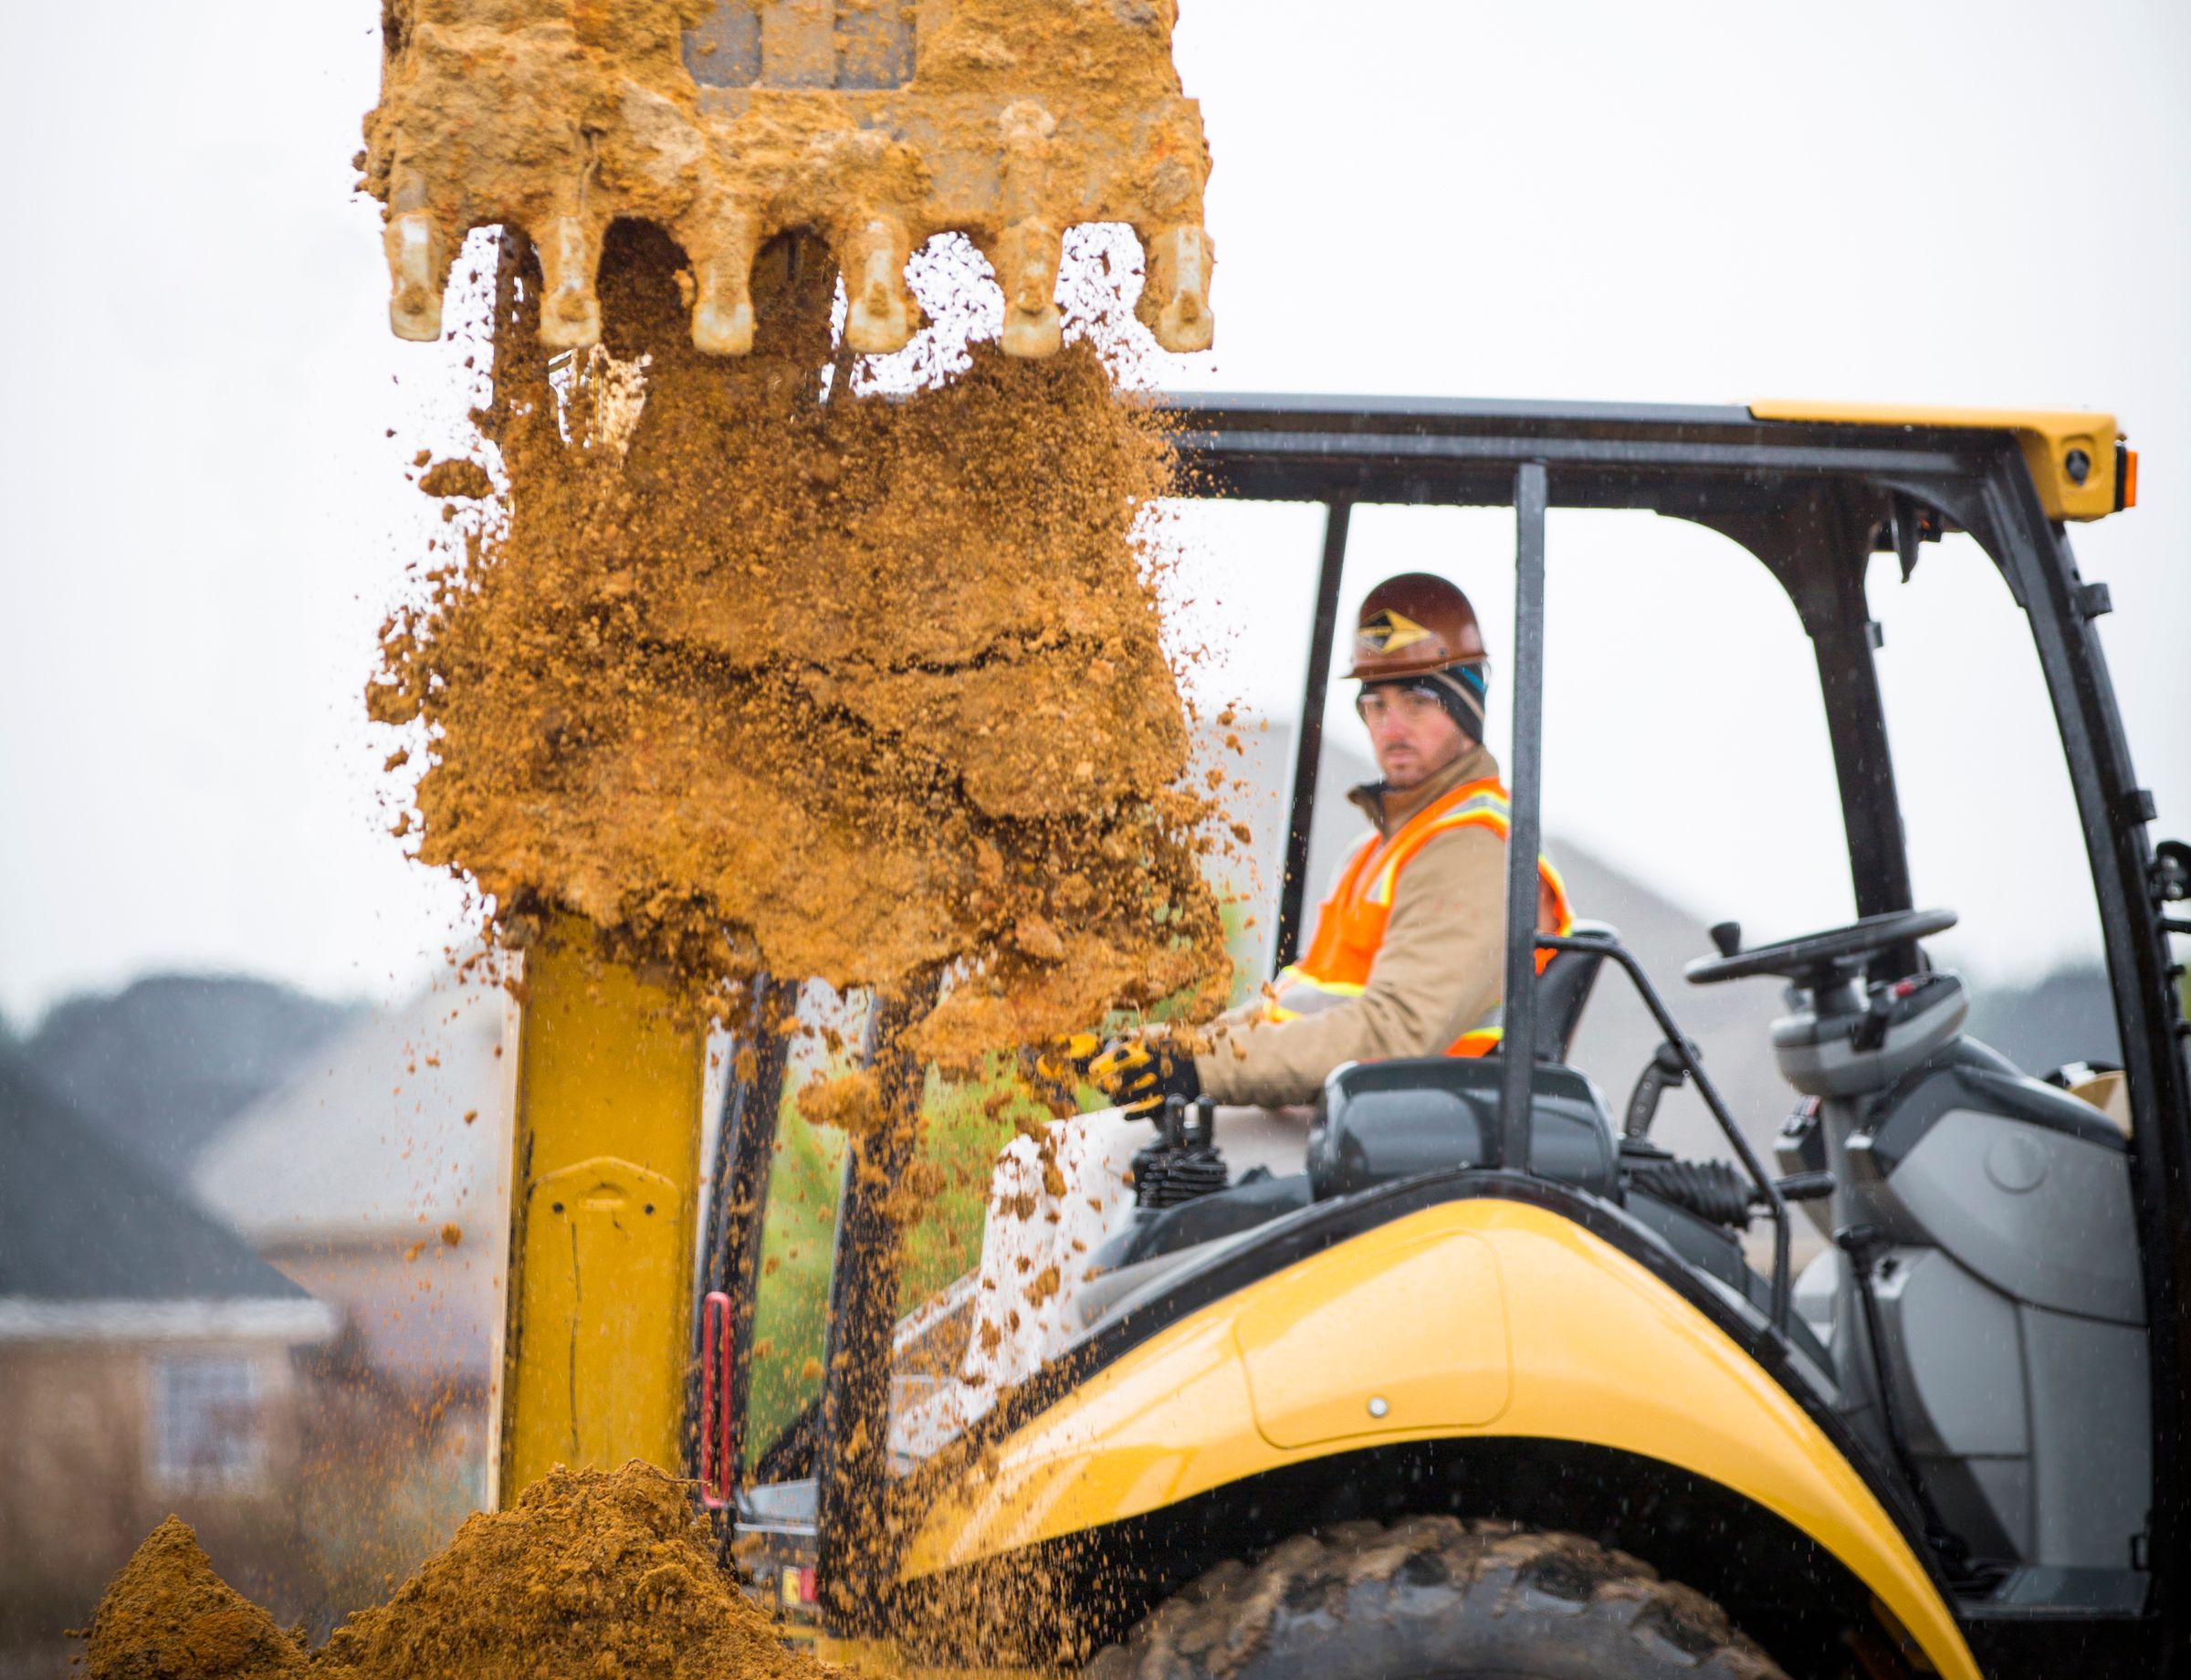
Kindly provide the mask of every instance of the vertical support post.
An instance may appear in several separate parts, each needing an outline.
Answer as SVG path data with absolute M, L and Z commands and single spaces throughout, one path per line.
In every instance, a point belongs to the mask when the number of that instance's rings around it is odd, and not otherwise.
M 1869 618 L 1862 592 L 1861 562 L 1856 562 L 1841 614 L 1811 633 L 1844 814 L 1857 913 L 1861 918 L 1913 908 L 1913 894 L 1874 653 L 1878 628 Z M 1904 950 L 1895 972 L 1875 964 L 1873 978 L 1897 978 L 1914 970 L 1913 950 Z
M 787 1038 L 778 1028 L 795 1011 L 802 988 L 795 982 L 761 979 L 756 981 L 752 1019 L 736 1049 L 751 1052 L 751 1070 L 741 1079 L 734 1069 L 724 1093 L 716 1148 L 702 1269 L 702 1289 L 727 1295 L 730 1304 L 724 1333 L 729 1344 L 723 1410 L 729 1421 L 722 1445 L 728 1482 L 734 1489 L 741 1478 L 746 1420 L 750 1387 L 750 1355 L 764 1226 L 787 1054 Z
M 912 1162 L 918 1140 L 919 1113 L 927 1066 L 906 1045 L 906 1030 L 928 1012 L 937 994 L 938 976 L 928 974 L 874 1000 L 865 1045 L 876 1078 L 880 1117 L 872 1132 L 848 1139 L 832 1268 L 816 1456 L 818 1597 L 833 1632 L 853 1635 L 865 1631 L 883 1601 L 874 1576 L 883 1559 L 882 1509 L 887 1484 L 887 1442 L 902 1234 L 889 1199 Z
M 554 1465 L 610 1468 L 636 1456 L 678 1475 L 682 1471 L 706 1043 L 702 1030 L 672 1018 L 668 996 L 592 955 L 591 929 L 574 924 L 526 958 L 518 1042 L 511 1223 L 498 1467 L 499 1499 L 506 1504 Z
M 1298 955 L 1310 837 L 1338 604 L 1350 520 L 1351 502 L 1337 499 L 1326 504 L 1326 521 L 1297 738 L 1272 961 L 1274 977 Z
M 1866 917 L 1913 907 L 1911 877 L 1876 662 L 1880 629 L 1870 617 L 1866 584 L 1876 517 L 1870 504 L 1852 506 L 1853 491 L 1816 485 L 1766 515 L 1724 516 L 1704 520 L 1751 551 L 1786 588 L 1812 642 L 1834 760 L 1858 916 Z M 1897 978 L 1914 970 L 1914 949 L 1905 947 L 1873 962 L 1872 978 Z
M 1502 1077 L 1499 1118 L 1501 1167 L 1527 1170 L 1528 1112 L 1536 1040 L 1536 938 L 1539 897 L 1537 861 L 1541 848 L 1541 754 L 1545 589 L 1545 531 L 1548 493 L 1546 467 L 1539 461 L 1521 465 L 1515 484 L 1517 540 L 1512 751 L 1509 768 L 1510 817 L 1506 868 L 1506 945 L 1503 998 Z

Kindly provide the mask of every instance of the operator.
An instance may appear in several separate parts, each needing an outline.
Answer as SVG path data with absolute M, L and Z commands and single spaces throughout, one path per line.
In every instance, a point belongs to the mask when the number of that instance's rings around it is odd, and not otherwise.
M 1314 1102 L 1332 1070 L 1346 1063 L 1430 1055 L 1483 1055 L 1499 1045 L 1504 974 L 1507 797 L 1483 738 L 1489 665 L 1475 612 L 1458 587 L 1426 573 L 1405 573 L 1380 583 L 1362 601 L 1348 677 L 1363 684 L 1357 700 L 1381 778 L 1348 794 L 1372 823 L 1321 907 L 1308 952 L 1284 970 L 1261 1003 L 1219 1022 L 1198 1054 L 1185 1055 L 1152 1031 L 1112 1043 L 1091 1071 L 1122 1108 L 1152 1111 L 1169 1097 L 1272 1108 Z M 1538 929 L 1565 933 L 1572 925 L 1563 883 L 1549 863 L 1539 858 Z
M 1080 1115 L 1014 1141 L 998 1158 L 967 1350 L 958 1379 L 893 1427 L 896 1447 L 920 1454 L 982 1412 L 1003 1386 L 1022 1380 L 1071 1340 L 1077 1328 L 1074 1304 L 1094 1255 L 1130 1193 L 1125 1170 L 1166 1097 L 1274 1108 L 1315 1101 L 1331 1070 L 1347 1062 L 1429 1055 L 1483 1055 L 1498 1045 L 1504 975 L 1507 798 L 1483 738 L 1489 663 L 1474 612 L 1460 589 L 1434 576 L 1410 572 L 1381 583 L 1362 602 L 1348 677 L 1363 684 L 1356 705 L 1369 734 L 1381 779 L 1349 794 L 1373 824 L 1321 908 L 1312 945 L 1258 1003 L 1221 1019 L 1192 1055 L 1157 1026 L 1110 1043 L 1089 1069 L 1124 1113 Z M 1573 925 L 1559 876 L 1539 859 L 1538 928 L 1565 933 Z

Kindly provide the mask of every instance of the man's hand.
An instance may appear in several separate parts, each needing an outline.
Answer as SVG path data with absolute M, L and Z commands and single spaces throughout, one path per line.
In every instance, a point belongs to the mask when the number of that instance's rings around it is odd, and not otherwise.
M 1088 1065 L 1088 1076 L 1122 1110 L 1157 1118 L 1167 1098 L 1175 1095 L 1190 1104 L 1201 1094 L 1192 1055 L 1165 1035 L 1152 1034 L 1114 1038 Z

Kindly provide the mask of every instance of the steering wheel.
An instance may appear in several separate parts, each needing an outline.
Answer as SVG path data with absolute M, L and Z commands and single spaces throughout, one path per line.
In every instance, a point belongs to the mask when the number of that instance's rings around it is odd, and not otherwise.
M 1941 933 L 1957 924 L 1956 912 L 1945 909 L 1909 910 L 1876 914 L 1842 928 L 1757 947 L 1694 960 L 1685 965 L 1684 975 L 1691 983 L 1704 985 L 1762 975 L 1774 975 L 1804 983 L 1830 983 L 1839 972 L 1857 966 L 1860 960 L 1888 949 Z

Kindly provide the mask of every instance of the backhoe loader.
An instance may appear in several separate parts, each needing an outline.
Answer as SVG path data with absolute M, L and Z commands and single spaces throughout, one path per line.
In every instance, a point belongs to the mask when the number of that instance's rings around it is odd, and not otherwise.
M 2171 936 L 2190 931 L 2191 850 L 2153 840 L 2097 635 L 2110 592 L 2079 574 L 2067 528 L 2134 505 L 2136 460 L 2110 415 L 1779 404 L 1674 408 L 1220 395 L 1174 400 L 1181 496 L 1318 503 L 1326 510 L 1273 950 L 1283 964 L 1301 942 L 1310 824 L 1351 510 L 1370 503 L 1515 509 L 1512 858 L 1539 850 L 1547 509 L 1632 509 L 1707 527 L 1758 560 L 1792 602 L 1821 686 L 1856 916 L 1846 927 L 1756 944 L 1726 924 L 1684 974 L 1698 986 L 1771 975 L 1787 986 L 1769 1046 L 1793 1107 L 1769 1166 L 1747 1142 L 1653 976 L 1604 925 L 1533 939 L 1534 871 L 1511 870 L 1504 1054 L 1346 1066 L 1332 1075 L 1291 1171 L 1218 1171 L 1225 1121 L 1171 1115 L 1150 1147 L 1195 1169 L 1148 1176 L 1195 1192 L 1134 1206 L 1105 1236 L 1070 1347 L 946 1441 L 909 1439 L 903 1423 L 967 1336 L 965 1286 L 908 1291 L 906 1239 L 881 1202 L 918 1146 L 922 1077 L 878 999 L 870 1042 L 890 1122 L 844 1144 L 812 1392 L 762 1417 L 753 1378 L 782 1137 L 783 1037 L 764 1021 L 725 1105 L 707 1208 L 698 1196 L 704 1046 L 630 975 L 592 978 L 575 957 L 529 958 L 517 1064 L 515 1181 L 498 1475 L 508 1495 L 557 1462 L 686 1465 L 753 1585 L 835 1649 L 878 1659 L 1116 1675 L 1991 1675 L 2179 1672 L 2191 1637 L 2191 1478 L 2181 1420 L 2191 1273 L 2191 1101 Z M 389 12 L 389 96 L 370 133 L 368 176 L 385 195 L 396 331 L 430 338 L 454 243 L 477 224 L 525 228 L 539 257 L 544 340 L 582 347 L 601 330 L 592 269 L 610 218 L 656 220 L 685 244 L 697 343 L 734 356 L 750 341 L 746 278 L 760 240 L 802 229 L 825 239 L 845 274 L 849 347 L 892 350 L 911 331 L 905 253 L 938 227 L 970 232 L 1001 273 L 1008 352 L 1045 353 L 1060 223 L 1127 220 L 1148 249 L 1143 317 L 1171 349 L 1209 341 L 1200 121 L 1176 90 L 1091 115 L 1103 63 L 1169 64 L 1169 0 L 921 0 L 604 8 L 419 0 Z M 1985 554 L 2030 628 L 2099 907 L 2122 1065 L 2039 1077 L 1966 1034 L 1966 988 L 1927 953 L 1955 916 L 1914 898 L 1865 586 L 1875 554 L 1916 569 L 1928 545 L 1962 532 Z M 1593 990 L 1632 985 L 1665 1038 L 1619 1119 L 1568 1055 Z M 1693 1082 L 1725 1138 L 1725 1159 L 1679 1160 L 1651 1137 L 1656 1092 Z M 500 102 L 459 100 L 465 77 L 507 82 Z M 1795 1221 L 1825 1241 L 1795 1276 Z
M 1817 408 L 1646 408 L 1290 397 L 1178 399 L 1192 494 L 1323 503 L 1326 522 L 1275 942 L 1281 965 L 1300 940 L 1307 837 L 1350 510 L 1361 503 L 1514 507 L 1518 520 L 1512 856 L 1537 849 L 1546 508 L 1644 509 L 1732 537 L 1787 589 L 1812 647 L 1825 701 L 1858 918 L 1847 927 L 1746 947 L 1730 924 L 1684 973 L 1697 986 L 1767 974 L 1787 984 L 1770 1049 L 1793 1106 L 1769 1167 L 1748 1145 L 1654 978 L 1603 925 L 1554 936 L 1511 943 L 1505 1055 L 1346 1066 L 1329 1079 L 1295 1173 L 1245 1174 L 1127 1217 L 1099 1252 L 1074 1345 L 941 1452 L 908 1441 L 903 1420 L 966 1317 L 963 1292 L 907 1303 L 859 1174 L 844 1180 L 818 1397 L 741 1472 L 738 1328 L 778 1108 L 765 1078 L 736 1095 L 722 1148 L 734 1216 L 715 1223 L 718 1308 L 701 1461 L 765 1590 L 827 1632 L 987 1661 L 1084 1658 L 1106 1674 L 1977 1675 L 2171 1673 L 2180 1661 L 2184 1491 L 2178 1417 L 2187 1213 L 2180 1163 L 2191 1136 L 2170 906 L 2191 890 L 2191 852 L 2146 838 L 2153 802 L 2133 776 L 2094 628 L 2109 592 L 2078 575 L 2066 529 L 2133 502 L 2135 461 L 2108 415 Z M 2034 1075 L 1965 1033 L 1967 989 L 1926 955 L 1955 913 L 1913 903 L 1864 582 L 1875 553 L 1913 569 L 1931 542 L 1972 536 L 2024 610 L 2049 686 L 2104 925 L 2123 1065 Z M 1611 972 L 1638 990 L 1666 1041 L 1619 1119 L 1567 1055 L 1588 1000 Z M 1651 1139 L 1652 1107 L 1670 1073 L 1694 1083 L 1724 1135 L 1724 1159 L 1680 1161 Z M 1799 1278 L 1790 1274 L 1797 1218 L 1828 1239 Z M 1739 1238 L 1760 1219 L 1770 1235 L 1756 1268 Z M 1175 1116 L 1169 1148 L 1209 1150 Z

